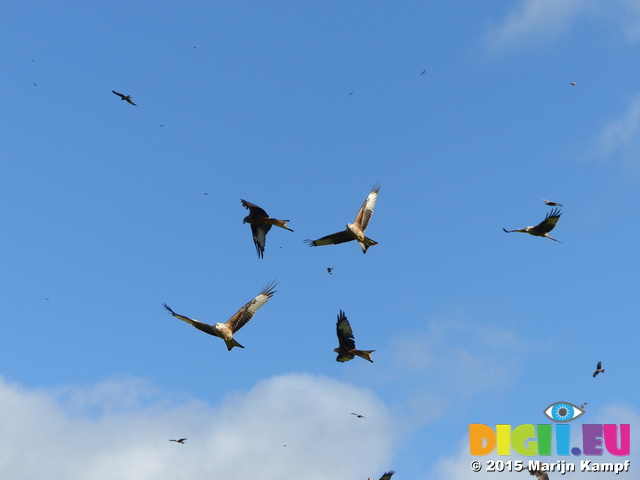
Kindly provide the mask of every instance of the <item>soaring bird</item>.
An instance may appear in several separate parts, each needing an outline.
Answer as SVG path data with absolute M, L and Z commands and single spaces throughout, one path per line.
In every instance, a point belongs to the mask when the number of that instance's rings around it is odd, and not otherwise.
M 549 478 L 548 473 L 544 470 L 536 470 L 528 469 L 530 475 L 534 476 L 539 480 L 549 480 Z
M 570 85 L 575 86 L 576 84 L 576 82 L 570 82 Z
M 347 224 L 345 230 L 321 238 L 316 240 L 303 240 L 311 246 L 333 245 L 348 242 L 353 240 L 357 240 L 363 252 L 366 253 L 369 247 L 378 243 L 365 236 L 365 231 L 371 218 L 380 188 L 380 185 L 375 185 L 360 209 L 353 224 Z
M 395 472 L 396 471 L 392 470 L 383 474 L 383 476 L 379 479 L 382 480 L 390 480 L 392 476 Z M 372 478 L 370 476 L 368 480 L 375 480 Z
M 185 444 L 183 443 L 188 439 L 186 438 L 181 438 L 177 440 L 173 439 L 171 439 L 168 441 L 176 442 L 181 444 Z
M 251 203 L 241 199 L 241 203 L 245 208 L 249 209 L 249 215 L 244 218 L 243 223 L 248 223 L 251 225 L 251 229 L 256 250 L 259 258 L 263 258 L 267 234 L 273 225 L 280 227 L 293 232 L 293 230 L 287 227 L 286 224 L 290 220 L 279 220 L 272 218 L 261 208 Z
M 509 231 L 503 228 L 506 233 L 518 232 L 527 233 L 536 236 L 546 237 L 558 242 L 563 243 L 547 234 L 555 228 L 555 227 L 561 215 L 560 209 L 555 209 L 551 210 L 547 215 L 543 221 L 535 227 L 529 226 L 523 229 L 513 230 Z
M 351 414 L 356 416 L 356 417 L 360 419 L 362 419 L 366 418 L 362 415 L 355 413 L 351 413 Z
M 164 308 L 175 317 L 183 321 L 208 334 L 222 338 L 225 342 L 229 351 L 234 347 L 245 348 L 233 338 L 233 334 L 243 327 L 254 315 L 258 309 L 268 301 L 275 293 L 274 289 L 277 284 L 272 281 L 253 299 L 246 304 L 234 315 L 225 323 L 218 323 L 212 326 L 194 319 L 175 313 L 167 304 L 163 304 Z
M 332 267 L 328 267 L 327 270 L 328 273 L 331 274 L 332 274 L 333 267 L 332 269 Z
M 585 407 L 587 403 L 586 402 L 582 404 L 581 403 L 580 409 L 584 410 Z
M 550 206 L 559 207 L 564 207 L 561 204 L 544 199 L 541 199 L 546 205 Z
M 367 351 L 357 350 L 355 347 L 355 343 L 352 329 L 344 312 L 341 309 L 337 321 L 337 334 L 339 343 L 339 347 L 334 349 L 334 352 L 339 353 L 335 361 L 344 362 L 354 359 L 356 355 L 373 363 L 370 355 L 376 350 Z
M 597 367 L 594 373 L 593 374 L 594 379 L 599 373 L 604 373 L 605 371 L 605 370 L 601 368 L 601 361 L 599 361 L 597 365 Z
M 129 103 L 135 106 L 137 106 L 131 99 L 131 95 L 128 95 L 126 96 L 118 92 L 112 90 L 112 92 L 122 98 L 121 99 L 121 100 L 125 100 Z

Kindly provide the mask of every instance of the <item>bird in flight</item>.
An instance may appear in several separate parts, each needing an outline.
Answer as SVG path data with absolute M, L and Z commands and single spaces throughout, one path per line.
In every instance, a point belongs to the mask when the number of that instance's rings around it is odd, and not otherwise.
M 539 480 L 549 480 L 549 478 L 548 474 L 545 470 L 541 469 L 542 470 L 536 470 L 528 469 L 530 474 L 530 475 L 534 476 Z
M 129 103 L 135 106 L 137 106 L 131 99 L 131 95 L 128 95 L 126 96 L 122 94 L 112 90 L 112 92 L 122 98 L 121 99 L 121 100 L 125 100 Z
M 426 69 L 422 71 L 421 74 L 422 75 L 426 73 Z
M 353 224 L 347 224 L 345 230 L 314 240 L 305 239 L 305 242 L 314 247 L 317 246 L 340 244 L 354 240 L 357 240 L 363 252 L 366 253 L 369 247 L 379 243 L 365 236 L 365 231 L 372 216 L 380 187 L 380 185 L 375 185 L 360 209 Z
M 594 379 L 599 373 L 604 373 L 605 371 L 605 370 L 601 368 L 601 362 L 602 361 L 598 362 L 595 372 L 593 374 Z
M 35 82 L 31 82 L 36 86 L 38 86 Z
M 576 84 L 576 82 L 570 82 L 570 85 L 575 86 Z
M 559 207 L 564 207 L 561 204 L 544 199 L 541 199 L 546 205 L 550 206 Z
M 585 407 L 587 403 L 586 402 L 582 404 L 581 403 L 580 409 L 584 410 L 584 406 Z
M 382 480 L 390 480 L 392 476 L 395 472 L 394 470 L 390 470 L 392 471 L 385 472 L 381 478 L 379 479 Z M 374 480 L 374 479 L 370 477 L 368 480 Z
M 547 215 L 543 221 L 535 227 L 529 226 L 525 228 L 521 229 L 513 230 L 509 231 L 503 228 L 503 230 L 507 233 L 517 232 L 526 233 L 536 236 L 546 237 L 558 242 L 563 243 L 547 234 L 554 229 L 561 215 L 560 209 L 556 209 L 551 210 Z
M 333 268 L 327 268 L 328 273 L 331 274 L 332 274 L 332 272 Z
M 351 95 L 355 92 L 353 91 L 348 94 Z
M 355 413 L 351 413 L 351 414 L 356 416 L 356 417 L 360 419 L 362 419 L 366 418 L 362 415 Z
M 354 335 L 351 327 L 344 312 L 340 310 L 336 326 L 338 339 L 339 343 L 339 347 L 335 348 L 334 352 L 339 353 L 335 361 L 344 362 L 354 359 L 356 355 L 372 363 L 371 354 L 376 350 L 367 351 L 357 350 L 355 347 Z
M 183 443 L 188 439 L 186 438 L 181 438 L 177 440 L 173 439 L 171 439 L 168 441 L 176 442 L 181 444 L 185 444 Z
M 280 227 L 293 232 L 294 231 L 286 226 L 286 225 L 289 220 L 279 220 L 272 218 L 261 208 L 253 204 L 241 199 L 241 203 L 245 208 L 249 209 L 249 215 L 244 218 L 243 223 L 250 223 L 254 243 L 259 258 L 263 258 L 266 241 L 266 236 L 272 225 Z
M 243 327 L 248 322 L 249 322 L 259 308 L 267 302 L 275 293 L 274 289 L 277 284 L 272 281 L 253 299 L 246 304 L 225 323 L 218 323 L 213 326 L 185 316 L 175 313 L 167 304 L 163 304 L 164 308 L 175 317 L 208 334 L 222 338 L 225 342 L 229 351 L 234 347 L 245 348 L 233 338 L 233 334 Z

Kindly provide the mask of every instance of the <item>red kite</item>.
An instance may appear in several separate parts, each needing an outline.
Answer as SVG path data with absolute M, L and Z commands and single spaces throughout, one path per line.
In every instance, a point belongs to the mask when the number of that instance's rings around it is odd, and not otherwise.
M 576 82 L 570 82 L 570 85 L 575 86 L 576 84 Z
M 364 254 L 370 246 L 378 244 L 379 243 L 365 236 L 365 231 L 372 216 L 379 190 L 381 185 L 375 185 L 361 207 L 353 224 L 347 224 L 345 230 L 321 238 L 313 241 L 308 239 L 303 240 L 311 246 L 335 245 L 348 242 L 353 240 L 357 240 Z
M 181 444 L 185 444 L 183 443 L 188 439 L 186 438 L 180 438 L 179 440 L 171 439 L 168 441 L 176 442 Z
M 254 315 L 258 309 L 268 301 L 272 297 L 275 292 L 273 289 L 278 284 L 271 282 L 253 299 L 246 304 L 234 315 L 225 323 L 218 323 L 212 326 L 194 319 L 177 314 L 166 304 L 162 304 L 166 310 L 175 317 L 183 321 L 208 334 L 222 338 L 225 342 L 229 351 L 234 347 L 245 348 L 233 338 L 233 334 L 243 327 Z
M 564 207 L 561 204 L 544 199 L 541 199 L 546 205 L 551 206 L 560 207 Z
M 556 208 L 549 212 L 543 221 L 535 227 L 529 226 L 523 229 L 520 229 L 509 231 L 503 228 L 503 230 L 507 233 L 517 232 L 526 233 L 536 236 L 546 237 L 558 242 L 563 243 L 548 235 L 548 231 L 549 232 L 554 229 L 561 215 L 560 210 Z
M 266 236 L 272 225 L 280 227 L 293 232 L 293 230 L 287 227 L 286 224 L 290 220 L 279 220 L 271 218 L 263 209 L 253 204 L 241 199 L 241 204 L 250 211 L 249 215 L 244 218 L 243 223 L 250 223 L 253 237 L 253 239 L 259 259 L 263 257 L 266 241 Z
M 366 418 L 362 415 L 355 413 L 351 413 L 351 414 L 356 416 L 356 417 L 360 419 L 362 419 Z
M 599 373 L 604 373 L 605 371 L 605 370 L 601 368 L 601 362 L 602 361 L 598 362 L 596 370 L 593 374 L 594 379 Z
M 122 98 L 121 99 L 121 100 L 125 100 L 129 103 L 135 106 L 137 106 L 131 99 L 131 95 L 128 95 L 126 96 L 122 94 L 112 90 L 112 92 Z
M 337 334 L 339 343 L 339 347 L 333 350 L 338 354 L 336 361 L 341 362 L 345 362 L 354 359 L 356 355 L 373 363 L 370 355 L 375 351 L 363 351 L 355 349 L 355 344 L 353 332 L 345 314 L 341 309 L 337 321 Z

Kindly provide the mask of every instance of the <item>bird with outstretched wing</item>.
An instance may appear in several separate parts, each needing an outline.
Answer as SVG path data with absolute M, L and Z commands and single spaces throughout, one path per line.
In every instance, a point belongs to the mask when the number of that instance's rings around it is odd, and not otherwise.
M 112 91 L 112 92 L 122 98 L 121 99 L 121 100 L 125 100 L 132 105 L 137 106 L 131 99 L 131 95 L 126 95 L 126 96 L 120 93 L 113 90 Z
M 355 348 L 355 344 L 353 332 L 349 322 L 344 312 L 341 309 L 338 317 L 336 326 L 338 339 L 339 343 L 339 347 L 335 348 L 334 352 L 339 353 L 335 361 L 344 362 L 354 359 L 356 355 L 372 363 L 371 354 L 376 350 L 366 351 L 358 350 Z
M 233 334 L 243 327 L 253 317 L 257 310 L 271 298 L 275 292 L 274 288 L 277 284 L 272 281 L 253 299 L 246 304 L 234 315 L 225 323 L 218 323 L 213 326 L 185 316 L 175 313 L 166 303 L 162 305 L 170 314 L 179 319 L 208 334 L 222 338 L 225 342 L 229 351 L 234 347 L 245 348 L 233 338 Z
M 604 373 L 605 371 L 606 370 L 602 369 L 601 362 L 600 360 L 597 365 L 597 367 L 594 373 L 593 374 L 594 379 L 599 373 Z
M 562 213 L 557 208 L 551 210 L 547 215 L 544 220 L 535 227 L 529 226 L 525 228 L 510 231 L 503 228 L 506 233 L 511 233 L 515 232 L 528 233 L 535 236 L 547 237 L 557 242 L 563 243 L 547 234 L 554 229 Z
M 549 480 L 549 478 L 548 474 L 545 470 L 541 469 L 539 470 L 535 470 L 527 468 L 528 472 L 529 471 L 530 475 L 534 476 L 539 480 Z
M 563 205 L 555 202 L 544 199 L 540 199 L 547 205 L 550 206 L 559 207 L 563 207 Z
M 184 444 L 184 442 L 188 439 L 186 438 L 181 438 L 177 440 L 174 439 L 170 439 L 169 441 L 174 442 L 181 443 L 179 444 Z
M 250 223 L 254 243 L 259 258 L 263 258 L 266 241 L 266 236 L 272 225 L 280 227 L 292 232 L 294 231 L 286 226 L 286 225 L 289 220 L 279 220 L 272 218 L 261 208 L 256 205 L 241 199 L 241 204 L 249 210 L 249 215 L 244 218 L 243 223 Z
M 357 240 L 363 252 L 366 253 L 369 247 L 379 243 L 365 236 L 365 231 L 371 219 L 377 198 L 380 189 L 380 185 L 375 185 L 360 209 L 355 220 L 352 224 L 347 224 L 345 230 L 314 240 L 305 239 L 305 242 L 314 247 L 319 246 L 340 244 L 355 240 Z

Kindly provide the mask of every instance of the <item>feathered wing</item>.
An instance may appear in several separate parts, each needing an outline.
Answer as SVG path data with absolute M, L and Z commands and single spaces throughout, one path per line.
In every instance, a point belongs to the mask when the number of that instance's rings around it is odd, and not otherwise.
M 183 321 L 204 332 L 214 336 L 218 336 L 212 326 L 207 324 L 185 316 L 176 313 L 164 302 L 163 306 L 170 314 L 179 319 Z
M 125 98 L 127 97 L 123 98 L 129 103 L 132 105 L 137 106 L 137 104 L 136 104 L 129 98 Z
M 392 470 L 383 474 L 383 476 L 379 479 L 382 480 L 390 480 L 390 479 L 395 472 L 396 471 Z
M 234 333 L 240 329 L 253 317 L 257 310 L 271 298 L 275 292 L 274 288 L 278 284 L 273 281 L 263 288 L 263 289 L 256 297 L 246 304 L 234 315 L 225 323 L 231 330 Z
M 357 226 L 364 232 L 368 225 L 372 215 L 380 188 L 380 184 L 376 184 L 361 207 L 353 224 Z
M 549 477 L 547 472 L 543 470 L 530 470 L 530 475 L 532 475 L 536 477 L 536 479 L 541 480 L 549 480 Z
M 543 235 L 548 233 L 554 229 L 561 215 L 560 209 L 556 208 L 550 211 L 547 215 L 544 220 L 532 229 L 531 230 L 532 234 L 537 235 Z
M 262 217 L 269 218 L 268 214 L 261 208 L 256 205 L 241 199 L 241 205 L 250 210 L 250 214 L 249 216 L 253 218 L 257 218 Z
M 271 225 L 255 225 L 251 224 L 252 235 L 257 254 L 259 258 L 263 258 L 265 248 L 266 244 L 266 236 L 270 229 L 271 229 Z
M 328 245 L 332 245 L 344 243 L 354 240 L 354 237 L 346 231 L 343 231 L 328 235 L 320 238 L 316 240 L 305 239 L 304 242 L 308 244 L 312 247 Z
M 345 351 L 345 352 L 350 350 L 355 349 L 355 344 L 353 332 L 349 322 L 344 312 L 341 309 L 337 320 L 336 328 L 337 330 L 337 335 L 339 343 L 339 349 Z
M 113 90 L 112 91 L 113 93 L 117 95 L 123 99 L 126 97 L 122 94 Z

